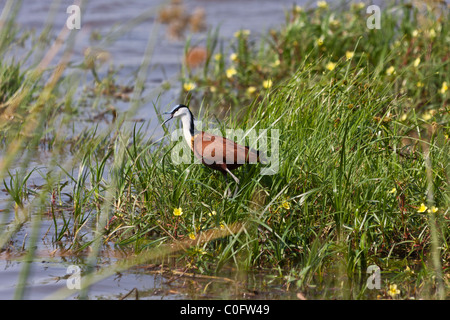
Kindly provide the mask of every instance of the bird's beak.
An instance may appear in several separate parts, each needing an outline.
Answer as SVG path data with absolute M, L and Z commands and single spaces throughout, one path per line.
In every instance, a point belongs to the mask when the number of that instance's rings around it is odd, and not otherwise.
M 165 112 L 162 114 L 167 114 L 171 115 L 171 117 L 165 120 L 161 125 L 162 126 L 174 117 L 173 116 L 170 112 Z

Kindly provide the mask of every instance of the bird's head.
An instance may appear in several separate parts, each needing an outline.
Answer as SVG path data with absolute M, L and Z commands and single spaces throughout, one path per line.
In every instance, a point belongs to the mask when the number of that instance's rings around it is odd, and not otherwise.
M 162 125 L 163 125 L 170 120 L 174 118 L 182 117 L 184 116 L 188 116 L 192 118 L 192 114 L 188 107 L 186 105 L 180 104 L 176 106 L 170 111 L 162 114 L 166 114 L 170 115 L 170 118 L 169 118 L 162 123 Z

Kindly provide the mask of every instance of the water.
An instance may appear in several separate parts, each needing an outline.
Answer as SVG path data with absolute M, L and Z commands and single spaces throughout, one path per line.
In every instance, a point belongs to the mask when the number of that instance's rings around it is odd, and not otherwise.
M 157 33 L 156 41 L 147 74 L 144 96 L 155 89 L 162 92 L 159 88 L 163 82 L 172 80 L 173 87 L 162 95 L 158 101 L 158 105 L 165 110 L 178 103 L 180 88 L 177 81 L 185 48 L 186 39 L 191 36 L 193 44 L 203 44 L 208 31 L 220 26 L 220 39 L 225 45 L 238 29 L 249 29 L 252 33 L 252 38 L 257 38 L 271 27 L 278 28 L 285 20 L 285 10 L 291 8 L 293 2 L 289 0 L 276 1 L 264 0 L 239 1 L 233 0 L 222 1 L 212 0 L 188 0 L 183 2 L 187 13 L 192 14 L 197 7 L 205 10 L 205 21 L 207 30 L 197 33 L 183 32 L 179 39 L 174 39 L 170 34 L 168 26 L 157 22 L 158 12 L 171 1 L 148 1 L 144 0 L 118 1 L 96 0 L 87 2 L 87 7 L 81 17 L 81 28 L 78 33 L 72 60 L 81 62 L 86 48 L 93 46 L 100 46 L 109 52 L 111 57 L 110 63 L 120 67 L 118 83 L 135 83 L 135 74 L 142 62 L 148 40 L 152 31 Z M 27 1 L 21 8 L 17 21 L 24 28 L 33 28 L 38 32 L 43 28 L 51 10 L 51 1 Z M 59 32 L 64 26 L 69 15 L 65 9 L 74 2 L 65 0 L 55 9 L 54 26 L 55 33 Z M 147 121 L 155 121 L 156 117 L 152 104 L 157 99 L 156 98 L 140 106 L 137 116 Z M 121 35 L 121 30 L 126 29 L 133 19 L 143 14 L 145 18 L 128 31 Z M 129 108 L 129 103 L 122 103 L 118 100 L 117 107 L 122 111 Z M 98 43 L 91 39 L 92 33 L 99 34 L 103 37 Z M 156 127 L 157 122 L 151 124 Z
M 153 90 L 157 91 L 165 81 L 172 81 L 174 85 L 160 96 L 157 102 L 159 107 L 164 110 L 178 102 L 180 89 L 177 83 L 187 35 L 192 37 L 192 43 L 202 43 L 206 39 L 207 31 L 191 34 L 187 31 L 180 40 L 168 36 L 169 27 L 159 24 L 156 18 L 161 6 L 166 5 L 168 1 L 157 1 L 137 0 L 125 1 L 96 0 L 89 2 L 82 16 L 81 28 L 78 32 L 72 60 L 81 62 L 86 48 L 99 44 L 91 39 L 91 34 L 100 34 L 103 40 L 98 43 L 111 55 L 110 63 L 121 67 L 118 76 L 118 84 L 134 84 L 135 74 L 141 64 L 147 44 L 151 32 L 157 32 L 156 41 L 145 81 L 144 96 Z M 127 298 L 136 297 L 135 292 L 139 292 L 139 298 L 154 299 L 211 298 L 223 297 L 220 292 L 227 287 L 227 281 L 213 281 L 214 285 L 210 286 L 212 279 L 201 279 L 196 282 L 188 280 L 184 277 L 174 278 L 170 275 L 152 272 L 145 268 L 139 269 L 135 268 L 100 281 L 90 288 L 88 297 L 92 299 L 118 299 L 130 294 Z M 293 0 L 272 1 L 268 0 L 229 0 L 225 1 L 213 0 L 186 0 L 184 5 L 188 12 L 192 12 L 197 8 L 204 8 L 207 30 L 212 30 L 220 25 L 220 39 L 225 45 L 238 29 L 249 29 L 252 33 L 252 38 L 257 38 L 269 28 L 276 28 L 284 22 L 285 10 L 292 6 Z M 86 255 L 72 255 L 62 254 L 57 245 L 51 241 L 53 222 L 50 217 L 42 222 L 41 233 L 38 238 L 35 259 L 31 264 L 31 270 L 26 285 L 25 299 L 43 299 L 58 290 L 67 287 L 68 267 L 72 265 L 84 265 Z M 7 250 L 0 253 L 0 299 L 13 299 L 19 275 L 24 266 L 21 255 L 15 255 L 28 240 L 31 232 L 31 222 L 27 221 L 9 244 L 12 254 Z M 16 20 L 21 29 L 35 29 L 37 35 L 41 31 L 54 7 L 54 24 L 53 31 L 56 35 L 64 26 L 68 17 L 66 9 L 73 1 L 61 0 L 59 6 L 52 7 L 50 0 L 25 1 Z M 253 281 L 251 284 L 239 287 L 239 293 L 228 293 L 226 297 L 243 298 L 290 298 L 291 294 L 283 291 L 281 287 L 262 288 Z M 150 100 L 139 107 L 136 117 L 143 119 L 156 135 L 161 134 L 152 104 L 156 100 Z M 102 252 L 97 263 L 98 267 L 107 266 L 121 258 L 120 253 L 113 248 Z M 148 16 L 125 33 L 118 32 L 144 12 L 149 12 Z M 41 176 L 35 171 L 30 179 L 31 184 L 41 185 L 43 181 Z M 38 159 L 34 159 L 33 166 L 45 165 L 47 158 L 43 151 Z M 116 106 L 121 112 L 131 107 L 129 102 L 117 101 Z M 5 210 L 7 196 L 4 191 L 0 194 L 0 209 Z M 14 218 L 11 213 L 8 218 L 2 217 L 2 223 L 6 224 Z M 204 291 L 208 288 L 216 288 L 217 292 Z M 76 299 L 78 295 L 76 290 L 70 298 Z M 1 1 L 0 6 L 3 7 L 5 2 Z

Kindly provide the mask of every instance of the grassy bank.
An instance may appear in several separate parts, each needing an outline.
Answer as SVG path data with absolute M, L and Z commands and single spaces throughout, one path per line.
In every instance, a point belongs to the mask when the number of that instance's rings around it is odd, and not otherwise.
M 170 158 L 174 144 L 168 135 L 161 141 L 148 140 L 145 126 L 124 124 L 130 113 L 117 115 L 107 130 L 89 129 L 74 137 L 62 128 L 76 124 L 86 96 L 61 94 L 66 86 L 81 82 L 76 72 L 61 77 L 60 69 L 66 66 L 65 59 L 48 74 L 38 67 L 25 71 L 15 62 L 0 65 L 2 116 L 3 158 L 0 169 L 6 189 L 12 199 L 6 211 L 17 218 L 2 235 L 0 244 L 5 248 L 24 221 L 32 220 L 38 225 L 40 219 L 53 219 L 52 240 L 75 252 L 91 246 L 91 265 L 104 241 L 131 250 L 138 255 L 178 242 L 189 244 L 175 256 L 179 263 L 197 272 L 214 273 L 228 266 L 242 270 L 265 269 L 285 281 L 286 286 L 314 296 L 345 298 L 448 298 L 449 276 L 449 112 L 449 68 L 448 9 L 400 5 L 383 9 L 381 30 L 366 28 L 365 6 L 355 5 L 334 11 L 322 2 L 319 8 L 308 9 L 295 6 L 287 14 L 285 25 L 256 39 L 246 30 L 239 31 L 231 43 L 221 44 L 217 34 L 211 34 L 207 42 L 205 62 L 195 69 L 187 58 L 182 70 L 183 100 L 206 119 L 222 116 L 213 124 L 223 130 L 227 128 L 279 130 L 279 171 L 273 175 L 259 175 L 264 165 L 246 166 L 236 171 L 241 183 L 237 198 L 224 197 L 227 184 L 221 175 L 197 164 L 175 165 Z M 366 288 L 367 269 L 372 264 L 381 268 L 382 288 L 375 292 Z M 37 190 L 27 186 L 28 174 L 35 170 L 41 172 L 46 183 Z M 35 169 L 29 161 L 44 148 L 51 154 L 48 164 Z M 98 90 L 93 105 L 102 105 L 109 94 Z M 204 236 L 216 230 L 228 234 L 206 242 Z M 139 90 L 130 101 L 131 106 L 140 106 Z M 95 63 L 83 69 L 86 77 L 95 67 Z M 93 87 L 106 84 L 97 75 Z M 69 154 L 65 162 L 60 161 L 62 154 Z M 187 56 L 193 44 L 187 43 Z M 140 89 L 139 77 L 134 89 Z M 24 163 L 18 170 L 14 164 Z

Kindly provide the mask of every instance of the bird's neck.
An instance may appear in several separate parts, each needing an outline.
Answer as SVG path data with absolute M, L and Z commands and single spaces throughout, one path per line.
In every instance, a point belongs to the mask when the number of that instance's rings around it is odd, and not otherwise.
M 181 120 L 183 129 L 183 134 L 185 139 L 189 146 L 190 144 L 191 146 L 191 140 L 194 135 L 194 123 L 192 115 L 191 116 L 187 115 L 186 115 L 182 117 L 181 116 Z

